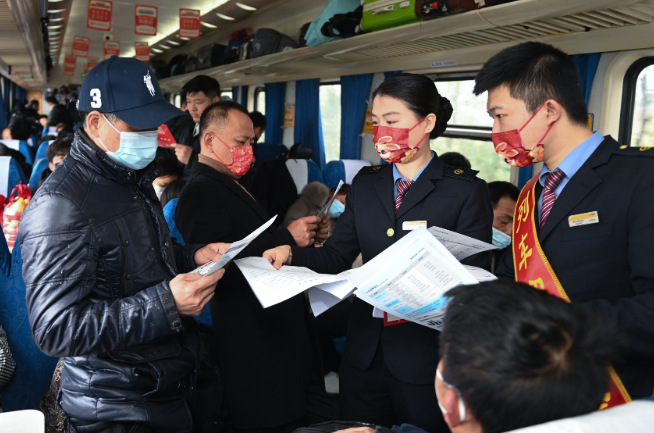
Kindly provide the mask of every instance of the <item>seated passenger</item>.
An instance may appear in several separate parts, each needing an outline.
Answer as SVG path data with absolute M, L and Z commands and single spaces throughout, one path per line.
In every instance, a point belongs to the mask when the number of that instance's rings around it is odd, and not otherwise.
M 457 152 L 447 152 L 440 155 L 439 156 L 444 163 L 450 166 L 471 169 L 471 164 L 469 160 L 462 154 Z
M 253 151 L 254 155 L 250 170 L 240 179 L 240 183 L 249 190 L 251 190 L 257 171 L 256 163 L 257 157 L 257 148 L 258 142 L 267 127 L 267 120 L 263 114 L 257 111 L 249 112 L 250 119 L 252 120 L 254 130 Z
M 330 219 L 330 235 L 335 231 L 338 219 L 345 210 L 346 202 L 346 198 L 351 188 L 351 184 L 343 184 L 336 198 L 330 207 L 329 211 Z M 334 189 L 330 193 L 329 197 L 330 201 L 335 191 Z
M 620 340 L 615 325 L 609 320 L 522 283 L 500 280 L 474 285 L 457 287 L 448 292 L 450 299 L 440 339 L 441 360 L 436 370 L 435 385 L 440 409 L 452 433 L 502 433 L 555 420 L 587 414 L 599 410 L 609 386 L 606 364 L 613 360 Z M 392 428 L 397 433 L 425 431 L 409 425 Z
M 314 398 L 330 405 L 324 387 L 317 343 L 304 293 L 264 310 L 237 266 L 230 264 L 211 304 L 211 314 L 218 347 L 218 363 L 223 381 L 225 403 L 230 413 L 229 426 L 237 431 L 264 431 L 291 432 L 297 427 L 332 418 L 311 417 Z M 254 137 L 252 123 L 245 108 L 233 101 L 221 101 L 211 105 L 203 112 L 200 123 L 201 151 L 178 201 L 175 217 L 176 225 L 186 243 L 231 242 L 241 240 L 269 220 L 270 216 L 239 182 L 239 178 L 249 169 L 252 155 L 250 144 Z M 261 255 L 267 248 L 288 243 L 305 247 L 313 245 L 315 239 L 325 239 L 328 226 L 319 226 L 320 219 L 314 216 L 296 220 L 287 229 L 277 230 L 271 227 L 250 243 L 237 258 Z
M 27 142 L 30 138 L 32 134 L 32 127 L 31 123 L 28 119 L 21 115 L 16 116 L 12 117 L 8 125 L 10 140 L 16 140 L 23 141 Z
M 163 208 L 172 200 L 180 197 L 182 190 L 186 183 L 186 178 L 180 178 L 170 182 L 164 189 L 161 195 L 160 200 L 162 208 Z
M 64 104 L 59 102 L 55 96 L 51 95 L 51 96 L 46 97 L 46 102 L 50 109 L 48 117 L 48 126 L 56 126 L 61 123 L 72 125 L 73 124 L 73 120 L 71 115 Z
M 4 128 L 2 131 L 2 140 L 11 140 L 11 133 L 9 129 L 10 128 Z
M 168 158 L 157 158 L 156 165 L 159 171 L 158 177 L 153 180 L 152 184 L 158 199 L 161 201 L 161 197 L 164 190 L 168 184 L 180 178 L 183 174 L 177 164 L 177 160 Z
M 300 197 L 287 211 L 281 227 L 286 228 L 293 222 L 301 218 L 309 216 L 316 216 L 327 202 L 329 198 L 329 188 L 324 184 L 318 181 L 314 181 L 306 185 L 303 190 Z
M 491 266 L 491 272 L 494 273 L 500 258 L 506 248 L 510 245 L 512 237 L 512 229 L 515 210 L 520 191 L 516 186 L 509 182 L 502 181 L 488 182 L 488 186 L 494 213 L 493 228 L 493 244 L 500 249 L 493 251 L 493 260 Z
M 48 116 L 46 115 L 40 115 L 39 117 L 39 121 L 40 125 L 44 128 L 47 127 L 48 123 Z
M 33 196 L 47 179 L 63 161 L 70 152 L 73 140 L 73 136 L 56 140 L 47 147 L 46 151 L 46 155 L 48 162 L 48 167 L 41 174 L 39 184 L 31 192 Z

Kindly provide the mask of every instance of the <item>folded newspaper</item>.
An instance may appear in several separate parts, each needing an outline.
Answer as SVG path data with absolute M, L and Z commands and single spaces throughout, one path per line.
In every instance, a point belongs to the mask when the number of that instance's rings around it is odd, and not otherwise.
M 278 272 L 265 258 L 251 257 L 235 261 L 264 308 L 274 305 L 307 290 L 314 314 L 318 315 L 352 294 L 374 306 L 377 311 L 384 311 L 391 315 L 436 329 L 440 329 L 448 299 L 444 294 L 450 289 L 462 284 L 471 284 L 494 279 L 493 275 L 481 269 L 462 265 L 458 257 L 467 257 L 478 252 L 490 250 L 496 247 L 465 236 L 438 228 L 428 229 L 420 228 L 413 231 L 385 250 L 360 268 L 349 270 L 337 275 L 322 275 L 308 269 L 294 266 L 283 266 Z M 441 242 L 438 237 L 443 238 L 445 243 Z

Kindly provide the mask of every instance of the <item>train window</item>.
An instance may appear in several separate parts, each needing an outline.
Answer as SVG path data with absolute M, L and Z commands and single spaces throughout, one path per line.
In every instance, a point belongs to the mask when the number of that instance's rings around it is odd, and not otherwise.
M 320 85 L 319 94 L 322 126 L 325 148 L 325 152 L 326 162 L 340 159 L 341 112 L 341 85 L 338 83 L 325 83 Z
M 254 111 L 258 111 L 265 115 L 266 111 L 265 108 L 265 87 L 256 87 L 254 95 Z M 265 135 L 266 137 L 265 130 L 258 142 L 261 143 L 265 143 Z
M 473 95 L 474 80 L 464 80 L 460 81 L 439 81 L 435 83 L 440 94 L 448 98 L 454 109 L 452 117 L 448 123 L 448 128 L 443 136 L 431 141 L 431 147 L 438 155 L 448 152 L 458 152 L 465 156 L 470 162 L 473 169 L 479 171 L 478 176 L 488 182 L 500 180 L 505 181 L 510 181 L 510 167 L 499 158 L 495 152 L 490 136 L 493 121 L 487 113 L 486 104 L 487 98 L 485 93 L 479 96 Z
M 638 60 L 632 64 L 626 72 L 623 84 L 622 106 L 620 120 L 619 142 L 633 146 L 643 146 L 650 147 L 654 146 L 654 57 L 647 57 Z
M 224 91 L 222 91 L 220 96 L 221 98 L 221 100 L 233 100 L 233 92 L 230 88 L 230 90 Z
M 178 108 L 182 107 L 181 106 L 181 95 L 179 94 L 175 94 L 174 97 L 174 105 Z

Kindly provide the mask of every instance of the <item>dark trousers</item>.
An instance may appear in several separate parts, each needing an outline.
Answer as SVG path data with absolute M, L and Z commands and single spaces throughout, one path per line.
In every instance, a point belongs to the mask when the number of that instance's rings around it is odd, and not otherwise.
M 367 370 L 362 371 L 353 366 L 349 360 L 346 353 L 341 362 L 340 381 L 340 419 L 347 421 L 355 421 L 371 423 L 390 428 L 405 423 L 411 424 L 425 430 L 430 433 L 449 433 L 450 429 L 445 422 L 437 403 L 434 383 L 422 385 L 414 385 L 402 382 L 395 378 L 388 369 L 384 361 L 383 349 L 380 343 L 372 363 Z
M 156 431 L 150 427 L 145 424 L 141 423 L 115 423 L 110 427 L 100 432 L 101 433 L 156 433 Z

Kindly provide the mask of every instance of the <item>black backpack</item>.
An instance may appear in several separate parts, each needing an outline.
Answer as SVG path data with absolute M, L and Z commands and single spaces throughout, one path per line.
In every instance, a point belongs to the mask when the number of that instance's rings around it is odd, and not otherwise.
M 253 36 L 250 58 L 255 58 L 271 54 L 278 52 L 290 50 L 297 47 L 297 43 L 291 38 L 273 29 L 267 29 L 266 28 L 257 30 Z

